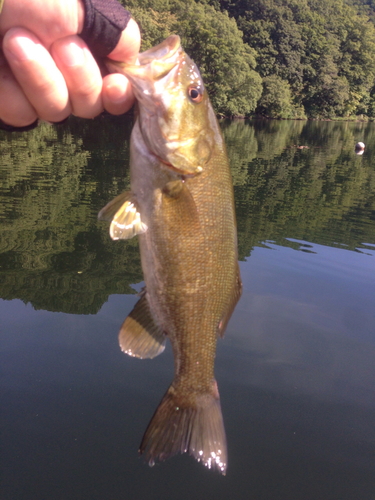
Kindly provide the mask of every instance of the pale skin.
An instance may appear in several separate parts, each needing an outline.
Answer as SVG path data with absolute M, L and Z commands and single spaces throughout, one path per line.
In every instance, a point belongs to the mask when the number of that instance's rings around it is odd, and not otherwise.
M 60 122 L 71 114 L 84 118 L 93 118 L 101 113 L 104 109 L 113 114 L 122 114 L 132 107 L 134 98 L 130 83 L 124 75 L 112 74 L 102 77 L 97 64 L 86 44 L 78 35 L 82 31 L 84 19 L 84 8 L 81 0 L 5 0 L 3 9 L 0 16 L 0 94 L 0 119 L 7 124 L 17 127 L 29 126 L 38 118 L 51 122 Z M 131 19 L 122 34 L 120 41 L 109 57 L 116 60 L 132 63 L 136 61 L 140 45 L 140 35 L 138 25 Z

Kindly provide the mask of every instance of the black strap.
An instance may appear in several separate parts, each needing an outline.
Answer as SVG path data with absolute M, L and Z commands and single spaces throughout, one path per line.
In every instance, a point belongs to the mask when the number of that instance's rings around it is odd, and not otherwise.
M 80 36 L 87 44 L 94 57 L 99 59 L 104 57 L 114 50 L 120 39 L 122 31 L 125 29 L 131 17 L 130 12 L 124 9 L 120 3 L 116 0 L 83 0 L 85 7 L 85 16 L 83 29 Z

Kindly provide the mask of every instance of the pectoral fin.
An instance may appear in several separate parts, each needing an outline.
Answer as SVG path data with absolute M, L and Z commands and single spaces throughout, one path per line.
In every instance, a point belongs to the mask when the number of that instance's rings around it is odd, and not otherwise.
M 122 351 L 133 357 L 144 358 L 153 358 L 162 353 L 165 348 L 166 337 L 162 330 L 157 326 L 152 316 L 145 292 L 143 292 L 142 296 L 124 322 L 119 333 L 119 343 Z
M 112 220 L 116 213 L 122 206 L 125 202 L 129 201 L 134 197 L 132 191 L 126 191 L 117 196 L 104 207 L 100 211 L 98 215 L 98 219 L 102 221 L 112 221 Z
M 138 210 L 136 200 L 134 196 L 131 192 L 125 192 L 116 197 L 115 199 L 110 202 L 99 212 L 98 217 L 99 220 L 111 220 L 110 231 L 109 229 L 110 235 L 113 240 L 124 239 L 129 239 L 138 234 L 144 233 L 147 229 L 147 225 L 142 222 L 140 214 Z

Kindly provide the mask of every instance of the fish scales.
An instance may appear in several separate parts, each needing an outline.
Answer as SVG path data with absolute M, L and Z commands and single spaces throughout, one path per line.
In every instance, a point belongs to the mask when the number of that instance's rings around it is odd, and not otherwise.
M 237 259 L 237 238 L 232 181 L 224 141 L 197 68 L 181 48 L 179 37 L 171 36 L 161 44 L 139 56 L 139 65 L 130 66 L 119 63 L 109 63 L 109 70 L 123 72 L 132 83 L 138 103 L 138 112 L 131 139 L 131 192 L 118 197 L 100 212 L 99 218 L 112 220 L 110 232 L 113 239 L 125 239 L 138 234 L 145 288 L 138 303 L 123 324 L 119 336 L 121 348 L 132 356 L 153 358 L 164 350 L 166 336 L 170 339 L 175 363 L 175 378 L 156 411 L 144 435 L 140 448 L 151 464 L 157 459 L 163 460 L 178 452 L 188 452 L 207 466 L 225 474 L 227 465 L 227 448 L 218 390 L 214 375 L 214 364 L 217 337 L 224 335 L 226 325 L 241 294 L 242 288 Z

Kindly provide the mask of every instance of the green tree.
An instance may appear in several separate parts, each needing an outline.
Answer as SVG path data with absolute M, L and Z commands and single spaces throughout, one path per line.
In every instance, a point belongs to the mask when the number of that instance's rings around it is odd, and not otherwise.
M 200 69 L 216 113 L 226 116 L 245 116 L 255 110 L 257 102 L 261 94 L 261 78 L 254 69 L 256 64 L 255 59 L 255 51 L 243 43 L 242 34 L 238 29 L 236 21 L 225 13 L 218 12 L 211 6 L 191 2 L 188 6 L 180 4 L 176 11 L 179 22 L 176 26 L 176 32 L 181 34 L 182 42 L 186 50 L 190 54 Z
M 254 68 L 256 67 L 255 51 L 243 42 L 242 32 L 238 29 L 235 19 L 229 17 L 227 13 L 215 10 L 212 6 L 190 0 L 186 2 L 179 0 L 131 0 L 129 6 L 133 16 L 140 26 L 143 40 L 142 50 L 161 42 L 168 35 L 174 33 L 180 35 L 183 47 L 199 67 L 214 108 L 217 114 L 224 116 L 246 116 L 254 111 L 261 93 L 261 78 Z
M 374 109 L 373 103 L 375 72 L 375 47 L 374 10 L 372 1 L 364 1 L 336 0 L 259 0 L 255 3 L 251 0 L 220 0 L 220 7 L 228 10 L 230 15 L 234 16 L 244 35 L 244 39 L 257 53 L 257 65 L 256 69 L 263 78 L 274 75 L 289 83 L 294 107 L 305 107 L 307 115 L 320 117 L 349 116 L 355 114 L 366 114 L 372 117 Z
M 291 94 L 289 82 L 283 80 L 276 75 L 271 75 L 263 79 L 263 92 L 260 101 L 259 101 L 257 110 L 259 113 L 272 118 L 293 118 L 293 113 L 291 101 Z
M 125 6 L 131 10 L 132 16 L 137 22 L 139 25 L 142 37 L 141 50 L 142 52 L 158 44 L 174 32 L 176 21 L 176 16 L 171 12 L 173 5 L 169 0 L 129 0 L 129 2 L 122 2 Z

